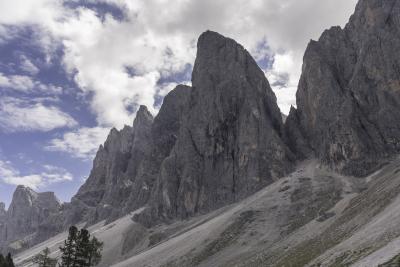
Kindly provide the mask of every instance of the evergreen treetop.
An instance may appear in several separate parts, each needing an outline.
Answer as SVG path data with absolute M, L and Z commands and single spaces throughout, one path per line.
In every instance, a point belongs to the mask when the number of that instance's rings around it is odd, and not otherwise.
M 50 249 L 46 247 L 42 252 L 34 257 L 33 260 L 34 263 L 38 264 L 39 267 L 55 267 L 57 263 L 57 260 L 50 257 Z
M 79 231 L 75 226 L 71 226 L 69 231 L 69 235 L 63 246 L 60 249 L 62 254 L 61 259 L 60 267 L 87 267 L 96 266 L 101 260 L 101 252 L 103 247 L 103 243 L 99 241 L 96 237 L 90 237 L 90 232 L 86 229 L 82 229 Z

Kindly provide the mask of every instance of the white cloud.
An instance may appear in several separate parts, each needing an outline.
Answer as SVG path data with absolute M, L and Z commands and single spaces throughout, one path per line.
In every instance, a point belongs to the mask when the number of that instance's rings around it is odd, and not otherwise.
M 28 24 L 35 23 L 41 25 L 41 24 L 45 25 L 51 23 L 62 15 L 63 10 L 61 8 L 63 1 L 59 0 L 15 0 L 11 1 L 0 1 L 0 23 L 12 25 L 15 24 Z
M 0 100 L 0 128 L 5 132 L 28 131 L 49 131 L 57 128 L 68 127 L 72 127 L 77 125 L 77 122 L 69 115 L 65 113 L 55 106 L 48 106 L 36 101 L 27 101 L 14 98 L 8 97 Z
M 82 128 L 75 131 L 70 132 L 66 133 L 60 138 L 53 139 L 46 148 L 47 150 L 52 151 L 58 151 L 68 153 L 77 158 L 89 160 L 93 158 L 100 145 L 104 142 L 108 134 L 109 130 L 108 128 L 94 127 L 96 128 Z
M 10 88 L 19 91 L 27 92 L 33 89 L 34 85 L 34 83 L 32 79 L 28 76 L 20 75 L 12 75 L 8 77 L 1 73 L 0 74 L 0 87 L 5 88 Z
M 0 89 L 11 89 L 19 92 L 28 93 L 38 93 L 48 95 L 58 95 L 62 93 L 63 89 L 60 87 L 50 84 L 47 85 L 33 79 L 32 77 L 24 75 L 13 75 L 7 76 L 0 72 Z
M 37 174 L 21 175 L 21 173 L 12 166 L 10 162 L 0 160 L 0 176 L 3 182 L 8 184 L 17 185 L 24 185 L 36 190 L 42 187 L 55 183 L 66 181 L 72 181 L 73 179 L 72 174 L 65 170 L 65 169 L 49 165 L 46 165 L 46 171 Z
M 301 74 L 301 70 L 297 67 L 301 64 L 300 59 L 294 56 L 292 52 L 288 52 L 283 54 L 276 54 L 274 57 L 274 62 L 272 68 L 265 73 L 270 83 L 272 88 L 276 95 L 279 100 L 279 105 L 281 112 L 287 115 L 289 113 L 291 106 L 296 106 L 295 98 L 295 94 L 297 90 L 297 85 Z M 298 62 L 294 61 L 297 60 Z
M 39 68 L 35 65 L 33 64 L 31 60 L 26 57 L 27 56 L 22 55 L 20 58 L 20 68 L 24 71 L 32 75 L 36 75 L 39 71 Z
M 182 70 L 187 63 L 193 63 L 196 49 L 195 41 L 200 33 L 208 29 L 217 31 L 240 42 L 260 59 L 259 43 L 266 41 L 269 46 L 268 52 L 276 58 L 272 70 L 266 70 L 270 79 L 288 76 L 287 87 L 274 88 L 278 98 L 278 102 L 284 111 L 288 105 L 294 104 L 294 93 L 297 86 L 304 51 L 309 40 L 317 38 L 323 30 L 333 25 L 344 25 L 353 11 L 357 0 L 254 0 L 250 1 L 234 0 L 178 0 L 174 1 L 156 0 L 100 0 L 104 2 L 113 3 L 124 9 L 127 18 L 120 22 L 107 15 L 104 19 L 98 17 L 95 12 L 83 7 L 73 11 L 63 6 L 61 0 L 15 0 L 0 2 L 0 23 L 9 24 L 39 24 L 44 33 L 63 43 L 66 49 L 64 60 L 67 69 L 72 73 L 76 73 L 76 81 L 83 91 L 93 96 L 91 107 L 101 126 L 121 126 L 125 123 L 130 123 L 134 115 L 131 107 L 135 104 L 145 104 L 155 112 L 153 105 L 155 93 L 164 91 L 157 90 L 157 79 L 162 76 L 173 74 Z M 138 75 L 133 77 L 126 73 L 126 66 L 134 67 Z

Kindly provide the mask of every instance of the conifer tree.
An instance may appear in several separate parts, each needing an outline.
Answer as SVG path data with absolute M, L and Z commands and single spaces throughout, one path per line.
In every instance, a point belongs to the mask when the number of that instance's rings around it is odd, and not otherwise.
M 15 267 L 12 257 L 10 253 L 9 252 L 5 258 L 1 253 L 0 256 L 0 267 Z
M 83 267 L 88 266 L 88 262 L 90 247 L 90 234 L 88 230 L 86 229 L 81 229 L 79 232 L 77 239 L 77 245 L 75 261 L 74 267 Z
M 38 264 L 39 267 L 55 267 L 57 263 L 57 260 L 50 257 L 50 252 L 49 248 L 45 248 L 42 252 L 34 257 L 33 260 L 34 263 Z
M 6 262 L 4 257 L 1 253 L 0 255 L 0 267 L 6 267 Z
M 8 253 L 5 259 L 6 265 L 4 266 L 9 267 L 15 267 L 13 260 L 10 253 Z
M 88 267 L 95 266 L 99 263 L 100 263 L 102 257 L 101 252 L 103 248 L 103 243 L 99 241 L 96 237 L 93 237 L 90 242 L 88 257 Z
M 103 243 L 101 242 L 95 237 L 90 238 L 90 232 L 86 229 L 81 229 L 80 231 L 74 226 L 70 228 L 68 239 L 64 241 L 64 246 L 60 248 L 62 254 L 60 267 L 87 267 L 96 266 L 100 262 L 102 257 L 101 253 L 103 248 Z
M 60 248 L 61 254 L 62 252 L 60 267 L 75 267 L 77 266 L 74 266 L 74 262 L 76 253 L 78 229 L 74 226 L 69 227 L 69 234 L 67 240 L 64 241 L 64 245 Z

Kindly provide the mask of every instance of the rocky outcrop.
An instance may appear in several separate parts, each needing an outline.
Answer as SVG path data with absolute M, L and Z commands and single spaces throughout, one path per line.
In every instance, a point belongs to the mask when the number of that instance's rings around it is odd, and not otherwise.
M 149 156 L 150 150 L 150 144 L 151 126 L 153 121 L 153 117 L 149 112 L 145 106 L 140 106 L 132 127 L 126 126 L 120 131 L 112 129 L 104 145 L 100 146 L 93 163 L 93 168 L 88 178 L 84 184 L 73 198 L 71 204 L 66 207 L 67 219 L 72 223 L 84 220 L 91 222 L 107 219 L 116 218 L 120 216 L 133 189 L 136 189 L 135 182 L 138 175 L 141 164 L 145 158 Z
M 103 219 L 112 220 L 118 217 L 147 204 L 154 186 L 160 173 L 162 163 L 169 155 L 176 141 L 184 108 L 188 101 L 191 87 L 179 85 L 164 98 L 162 106 L 158 114 L 154 119 L 145 106 L 141 106 L 138 111 L 132 127 L 127 126 L 121 131 L 112 129 L 104 145 L 100 147 L 93 164 L 93 168 L 88 179 L 73 198 L 71 204 L 66 204 L 64 214 L 66 226 L 83 220 L 92 223 Z
M 5 204 L 6 203 L 0 202 L 0 237 L 1 237 L 3 232 L 5 228 L 6 213 Z M 0 251 L 1 249 L 1 243 L 2 243 L 0 240 Z
M 361 176 L 368 174 L 381 165 L 386 159 L 400 150 L 400 56 L 398 52 L 400 48 L 400 2 L 395 0 L 361 0 L 356 7 L 356 11 L 344 29 L 334 27 L 324 32 L 318 41 L 311 41 L 305 53 L 302 73 L 297 94 L 297 110 L 292 110 L 285 126 L 289 146 L 301 156 L 315 155 L 332 168 L 346 174 Z
M 132 188 L 133 189 L 128 200 L 125 211 L 132 211 L 146 204 L 149 199 L 155 185 L 160 174 L 162 164 L 165 159 L 170 155 L 171 151 L 175 144 L 181 125 L 182 118 L 184 114 L 184 109 L 188 102 L 191 90 L 190 86 L 179 85 L 164 98 L 162 106 L 158 114 L 155 118 L 151 130 L 151 135 L 148 137 L 151 141 L 151 152 L 141 165 L 138 177 Z
M 205 32 L 199 37 L 197 56 L 193 71 L 191 87 L 179 85 L 164 98 L 160 111 L 154 119 L 145 106 L 140 106 L 133 124 L 120 130 L 112 129 L 104 145 L 99 148 L 89 177 L 70 203 L 61 205 L 53 193 L 37 193 L 23 186 L 18 186 L 8 212 L 0 202 L 0 247 L 9 244 L 18 239 L 32 245 L 78 222 L 94 223 L 103 220 L 113 220 L 141 207 L 147 207 L 134 218 L 147 226 L 202 214 L 243 199 L 272 183 L 292 170 L 296 160 L 315 157 L 333 169 L 345 174 L 362 176 L 370 173 L 400 150 L 400 17 L 400 2 L 393 0 L 361 0 L 357 6 L 356 11 L 344 29 L 334 27 L 324 32 L 319 40 L 310 42 L 304 57 L 303 70 L 297 94 L 297 109 L 292 107 L 287 118 L 280 113 L 275 96 L 265 76 L 249 53 L 238 43 L 215 32 Z M 197 257 L 214 256 L 216 244 L 234 241 L 254 221 L 260 229 L 249 227 L 248 235 L 255 246 L 246 248 L 245 252 L 263 251 L 274 247 L 280 253 L 263 257 L 250 255 L 248 264 L 261 260 L 260 266 L 277 263 L 288 264 L 286 253 L 299 265 L 299 255 L 305 255 L 303 249 L 316 250 L 301 259 L 306 263 L 321 252 L 321 245 L 331 246 L 348 238 L 347 234 L 368 222 L 398 195 L 396 175 L 399 171 L 399 163 L 390 166 L 380 178 L 366 190 L 363 179 L 345 177 L 326 170 L 316 161 L 311 161 L 283 181 L 275 183 L 253 199 L 265 198 L 259 203 L 245 200 L 237 210 L 235 217 L 224 217 L 219 222 L 230 226 Z M 317 243 L 300 243 L 295 239 L 276 247 L 276 241 L 282 238 L 310 237 L 309 229 L 329 229 Z M 149 237 L 150 245 L 168 236 L 162 231 Z M 264 233 L 263 225 L 257 222 L 270 218 L 270 230 Z M 338 218 L 336 226 L 330 222 L 327 228 L 314 226 Z M 202 235 L 201 229 L 211 226 L 202 225 L 199 229 L 190 232 Z M 263 240 L 254 240 L 254 236 L 271 238 L 268 243 Z M 357 194 L 363 201 L 351 200 L 351 194 Z M 238 209 L 252 204 L 252 209 L 245 212 Z M 299 244 L 299 253 L 287 244 Z M 362 217 L 356 216 L 360 210 L 366 211 Z M 299 228 L 307 232 L 293 235 Z M 208 242 L 208 238 L 201 241 L 200 247 Z M 388 199 L 384 198 L 386 189 L 390 194 Z M 333 232 L 328 231 L 331 226 L 338 227 Z M 172 233 L 179 228 L 174 223 Z M 237 255 L 230 250 L 225 255 Z M 260 243 L 264 248 L 254 250 Z M 276 261 L 276 254 L 281 258 L 282 262 Z M 336 215 L 332 208 L 341 211 Z M 393 234 L 384 233 L 384 238 Z M 194 248 L 190 253 L 199 253 Z M 233 222 L 223 221 L 232 218 Z M 321 242 L 330 239 L 334 242 Z M 209 222 L 206 217 L 200 219 Z
M 0 203 L 0 220 L 1 222 L 2 218 L 4 218 L 6 214 L 5 203 L 1 202 Z
M 18 186 L 14 192 L 12 201 L 8 210 L 4 215 L 2 230 L 0 234 L 0 247 L 19 239 L 24 239 L 24 244 L 20 245 L 27 245 L 35 240 L 42 240 L 49 237 L 47 234 L 52 234 L 55 232 L 47 233 L 43 228 L 41 232 L 39 229 L 45 225 L 50 217 L 60 215 L 61 204 L 53 192 L 48 192 L 38 193 L 27 187 L 23 186 Z M 26 239 L 27 235 L 31 238 Z M 13 249 L 17 249 L 20 247 L 16 247 Z
M 192 87 L 188 101 L 182 114 L 181 124 L 176 142 L 168 156 L 162 163 L 159 178 L 152 197 L 151 219 L 147 218 L 146 222 L 154 222 L 154 218 L 185 218 L 194 214 L 207 212 L 241 199 L 261 189 L 292 169 L 292 155 L 282 140 L 283 130 L 282 117 L 276 102 L 276 98 L 264 74 L 259 68 L 254 60 L 244 48 L 233 40 L 214 32 L 207 31 L 199 37 L 197 56 L 192 77 Z

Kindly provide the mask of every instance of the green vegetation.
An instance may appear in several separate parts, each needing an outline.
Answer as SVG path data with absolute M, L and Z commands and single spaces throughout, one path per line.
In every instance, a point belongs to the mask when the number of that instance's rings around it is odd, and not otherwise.
M 34 257 L 32 261 L 37 264 L 38 264 L 39 267 L 55 267 L 57 263 L 57 260 L 50 257 L 50 252 L 49 248 L 45 248 L 42 252 Z
M 95 237 L 90 238 L 90 234 L 88 230 L 84 229 L 78 230 L 75 226 L 71 226 L 69 230 L 69 234 L 67 240 L 64 241 L 64 245 L 60 249 L 61 253 L 62 251 L 60 267 L 85 267 L 96 266 L 100 262 L 102 257 L 101 252 L 104 244 Z
M 9 252 L 5 258 L 1 253 L 0 256 L 0 267 L 15 267 L 15 265 L 14 265 L 12 257 L 10 253 Z

